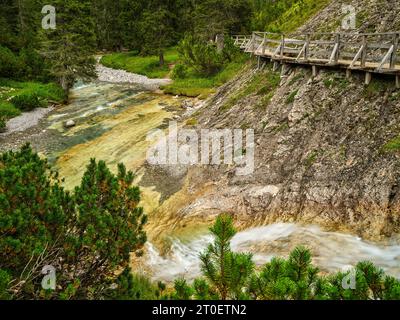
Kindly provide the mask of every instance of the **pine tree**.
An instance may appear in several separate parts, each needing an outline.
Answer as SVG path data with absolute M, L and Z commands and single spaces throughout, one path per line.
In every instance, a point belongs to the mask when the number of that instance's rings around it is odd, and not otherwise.
M 221 299 L 225 300 L 229 298 L 236 299 L 243 298 L 243 289 L 246 285 L 248 280 L 254 269 L 254 265 L 251 254 L 240 254 L 232 252 L 230 246 L 230 242 L 236 232 L 233 226 L 233 220 L 229 215 L 223 214 L 217 218 L 216 222 L 210 230 L 215 239 L 213 244 L 210 244 L 206 251 L 200 255 L 201 263 L 201 269 L 205 277 L 215 289 L 218 293 Z
M 0 233 L 0 296 L 8 296 L 15 298 L 60 298 L 64 299 L 83 298 L 100 298 L 104 296 L 109 282 L 113 280 L 118 269 L 127 266 L 131 252 L 141 256 L 141 250 L 146 240 L 146 235 L 143 228 L 147 220 L 142 208 L 138 207 L 140 199 L 140 190 L 132 185 L 134 176 L 131 172 L 127 172 L 123 164 L 119 165 L 117 175 L 112 174 L 104 162 L 92 160 L 85 171 L 81 185 L 71 194 L 63 189 L 57 173 L 52 173 L 46 161 L 33 152 L 29 146 L 25 146 L 18 152 L 6 152 L 0 156 Z M 53 265 L 57 271 L 57 291 L 43 291 L 41 287 L 42 269 L 44 265 Z

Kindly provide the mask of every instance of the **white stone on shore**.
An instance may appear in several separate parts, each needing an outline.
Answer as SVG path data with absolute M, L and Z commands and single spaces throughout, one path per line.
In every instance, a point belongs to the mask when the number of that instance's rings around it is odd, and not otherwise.
M 75 126 L 76 125 L 75 121 L 71 120 L 67 120 L 69 121 L 65 122 L 64 127 L 67 128 L 71 128 Z

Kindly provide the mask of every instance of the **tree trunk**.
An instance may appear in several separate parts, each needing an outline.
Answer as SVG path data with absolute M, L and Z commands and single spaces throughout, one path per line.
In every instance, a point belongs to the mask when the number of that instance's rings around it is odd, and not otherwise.
M 218 34 L 216 37 L 216 43 L 218 52 L 221 53 L 223 51 L 225 43 L 224 34 Z
M 65 77 L 61 77 L 60 82 L 60 84 L 64 92 L 65 97 L 64 98 L 64 103 L 68 103 L 69 97 L 69 88 L 70 90 L 69 85 L 67 79 Z
M 160 51 L 159 56 L 159 63 L 161 67 L 164 66 L 165 62 L 164 56 L 164 52 L 162 51 Z

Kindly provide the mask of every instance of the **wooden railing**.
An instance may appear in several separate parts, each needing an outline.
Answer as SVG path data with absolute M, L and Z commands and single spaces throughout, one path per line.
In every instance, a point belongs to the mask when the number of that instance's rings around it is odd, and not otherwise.
M 399 83 L 400 67 L 400 32 L 382 33 L 365 33 L 361 34 L 351 33 L 305 33 L 281 34 L 262 32 L 253 32 L 253 35 L 239 35 L 233 36 L 236 45 L 246 52 L 251 53 L 257 56 L 266 58 L 283 63 L 306 64 L 318 66 L 334 66 L 351 70 L 361 70 L 371 73 L 379 73 L 392 74 L 396 75 L 396 79 Z

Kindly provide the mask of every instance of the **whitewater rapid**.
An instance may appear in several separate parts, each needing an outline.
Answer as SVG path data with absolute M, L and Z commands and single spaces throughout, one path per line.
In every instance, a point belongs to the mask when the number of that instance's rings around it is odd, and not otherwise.
M 352 235 L 335 232 L 326 232 L 315 226 L 304 226 L 286 223 L 278 223 L 268 226 L 251 229 L 237 233 L 230 243 L 234 252 L 249 252 L 253 253 L 253 259 L 257 266 L 262 266 L 276 256 L 286 257 L 297 245 L 304 245 L 312 250 L 313 256 L 313 261 L 323 272 L 334 272 L 354 266 L 359 262 L 367 260 L 371 261 L 391 275 L 400 278 L 400 242 L 393 240 L 382 243 L 372 243 Z M 146 266 L 151 270 L 152 279 L 169 282 L 179 277 L 183 277 L 188 280 L 192 280 L 201 274 L 199 254 L 205 250 L 208 244 L 212 242 L 213 238 L 209 233 L 188 242 L 183 242 L 178 239 L 172 239 L 172 246 L 169 255 L 163 258 L 151 243 L 147 244 Z

